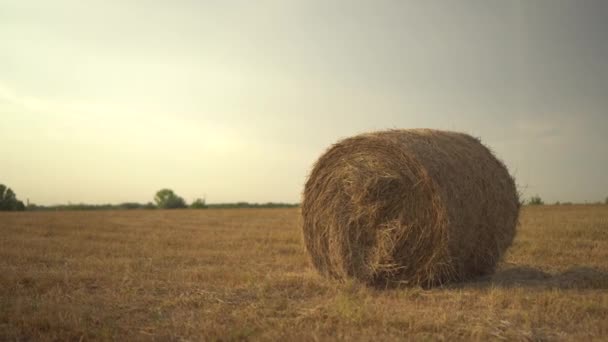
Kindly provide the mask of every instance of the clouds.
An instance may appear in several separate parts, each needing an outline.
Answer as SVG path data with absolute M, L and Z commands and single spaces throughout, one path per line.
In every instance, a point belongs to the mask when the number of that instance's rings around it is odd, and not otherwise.
M 75 192 L 88 201 L 117 201 L 103 189 L 113 182 L 137 178 L 138 185 L 124 196 L 142 198 L 162 184 L 174 182 L 186 189 L 194 183 L 217 200 L 296 201 L 309 165 L 330 144 L 342 137 L 368 130 L 402 127 L 426 127 L 460 130 L 483 138 L 514 168 L 527 170 L 524 182 L 545 185 L 537 192 L 578 200 L 597 195 L 591 188 L 566 193 L 549 187 L 576 173 L 593 174 L 564 166 L 595 156 L 582 154 L 606 143 L 608 84 L 603 13 L 607 6 L 588 2 L 582 7 L 561 3 L 493 3 L 335 2 L 307 1 L 213 2 L 183 1 L 169 2 L 101 1 L 78 2 L 65 0 L 51 3 L 32 1 L 5 1 L 0 7 L 0 108 L 5 156 L 8 142 L 37 146 L 26 154 L 10 152 L 11 181 L 26 184 L 33 179 L 20 176 L 22 167 L 35 167 L 56 177 L 44 157 L 59 149 L 67 152 L 61 159 L 74 170 L 83 168 L 93 176 L 70 176 L 91 185 L 87 191 Z M 32 195 L 55 201 L 32 186 Z M 39 160 L 35 165 L 24 161 L 23 154 Z M 164 161 L 175 163 L 177 168 L 166 167 Z M 96 168 L 104 171 L 95 178 Z

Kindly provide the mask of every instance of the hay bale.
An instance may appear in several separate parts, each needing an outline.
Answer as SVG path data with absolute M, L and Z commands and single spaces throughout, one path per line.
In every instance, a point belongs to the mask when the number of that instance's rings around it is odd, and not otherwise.
M 478 140 L 466 134 L 426 129 L 394 130 L 364 134 L 342 140 L 328 149 L 315 164 L 305 187 L 302 204 L 303 232 L 306 248 L 316 269 L 325 275 L 339 279 L 354 278 L 369 284 L 383 284 L 395 282 L 427 286 L 462 280 L 493 272 L 495 265 L 514 238 L 519 209 L 518 195 L 514 181 L 503 164 Z

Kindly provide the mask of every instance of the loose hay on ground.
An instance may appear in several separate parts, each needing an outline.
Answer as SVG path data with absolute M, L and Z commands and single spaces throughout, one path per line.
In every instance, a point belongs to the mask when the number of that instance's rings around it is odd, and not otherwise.
M 306 248 L 316 269 L 325 275 L 340 279 L 354 278 L 369 284 L 384 284 L 396 282 L 427 286 L 466 279 L 492 272 L 497 262 L 513 240 L 519 212 L 519 199 L 514 180 L 504 165 L 477 139 L 462 133 L 424 129 L 394 130 L 363 134 L 343 140 L 334 145 L 316 162 L 305 186 L 302 205 L 303 231 Z

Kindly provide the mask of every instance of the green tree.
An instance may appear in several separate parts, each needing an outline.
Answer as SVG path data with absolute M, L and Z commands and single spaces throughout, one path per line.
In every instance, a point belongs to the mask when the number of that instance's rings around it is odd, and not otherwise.
M 11 189 L 4 185 L 0 183 L 0 211 L 21 211 L 25 210 L 25 206 L 22 201 L 19 201 L 16 197 L 15 193 Z
M 153 199 L 159 208 L 168 209 L 185 208 L 187 207 L 186 203 L 183 198 L 178 196 L 170 189 L 165 188 L 158 191 Z
M 543 205 L 544 203 L 540 196 L 536 195 L 531 197 L 528 203 L 530 205 Z
M 607 196 L 604 203 L 608 205 L 608 198 Z
M 207 207 L 205 199 L 198 198 L 193 202 L 191 203 L 190 207 L 194 209 L 203 209 L 207 208 Z

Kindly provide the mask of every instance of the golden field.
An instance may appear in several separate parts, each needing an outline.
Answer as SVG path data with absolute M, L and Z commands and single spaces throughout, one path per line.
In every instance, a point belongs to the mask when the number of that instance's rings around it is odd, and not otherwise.
M 522 211 L 516 240 L 494 276 L 431 289 L 412 288 L 372 289 L 353 283 L 339 283 L 322 278 L 311 268 L 302 244 L 298 209 L 182 210 L 0 213 L 0 340 L 416 340 L 608 340 L 608 206 L 526 206 Z

